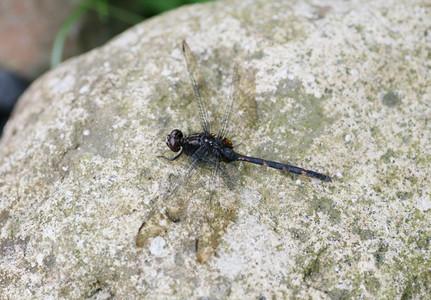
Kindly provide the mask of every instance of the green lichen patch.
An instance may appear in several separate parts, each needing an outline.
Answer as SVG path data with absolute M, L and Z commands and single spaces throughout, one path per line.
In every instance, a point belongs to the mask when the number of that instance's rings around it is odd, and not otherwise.
M 376 235 L 372 230 L 360 228 L 359 227 L 355 227 L 353 231 L 357 234 L 358 234 L 361 240 L 370 240 L 374 238 L 375 238 Z
M 304 269 L 303 272 L 303 280 L 305 281 L 310 278 L 320 273 L 320 270 L 323 262 L 322 261 L 322 256 L 327 250 L 326 246 L 322 248 L 316 253 L 315 257 L 310 260 L 307 265 Z
M 411 192 L 405 191 L 398 191 L 396 194 L 396 196 L 398 199 L 403 201 L 411 198 L 413 194 Z
M 292 237 L 304 243 L 308 241 L 310 237 L 310 233 L 309 233 L 305 230 L 301 228 L 293 228 L 289 229 L 290 232 Z
M 345 289 L 333 288 L 335 289 L 333 289 L 327 293 L 327 294 L 329 298 L 334 300 L 339 299 L 351 299 L 351 293 L 349 290 Z
M 248 6 L 239 12 L 235 11 L 233 15 L 241 21 L 242 27 L 246 28 L 254 34 L 260 35 L 265 38 L 275 39 L 281 43 L 294 40 L 298 38 L 303 38 L 306 34 L 304 21 L 299 17 L 289 13 L 279 14 L 279 7 L 275 4 L 267 3 L 265 11 L 261 9 L 261 2 L 258 5 Z M 260 26 L 254 26 L 256 18 L 261 20 Z M 289 11 L 291 7 L 285 7 L 285 12 Z M 273 17 L 277 15 L 277 19 Z
M 381 288 L 381 284 L 379 280 L 376 276 L 374 272 L 370 271 L 366 271 L 365 273 L 364 271 L 364 277 L 363 282 L 364 280 L 365 287 L 367 290 L 369 292 L 374 295 L 376 295 L 380 289 Z
M 382 102 L 385 106 L 392 107 L 397 106 L 401 104 L 401 99 L 397 92 L 393 90 L 389 90 L 384 94 L 382 98 Z
M 394 157 L 395 157 L 395 151 L 391 149 L 388 149 L 386 153 L 385 154 L 381 156 L 382 161 L 386 164 L 389 164 L 391 162 L 391 158 Z
M 259 103 L 261 122 L 264 125 L 259 128 L 266 128 L 266 132 L 277 132 L 279 133 L 273 144 L 271 151 L 267 153 L 262 152 L 262 155 L 272 155 L 274 147 L 282 151 L 283 156 L 287 156 L 299 158 L 305 155 L 315 139 L 324 134 L 326 129 L 334 120 L 329 117 L 325 109 L 326 95 L 319 98 L 304 92 L 300 81 L 296 80 L 285 79 L 280 81 L 274 94 L 260 95 L 267 99 L 264 103 Z M 274 97 L 276 101 L 268 101 Z
M 327 197 L 320 197 L 314 196 L 309 202 L 306 212 L 310 215 L 314 215 L 316 219 L 317 222 L 318 220 L 318 214 L 316 213 L 322 213 L 320 212 L 327 214 L 329 219 L 332 223 L 337 224 L 340 222 L 341 214 L 340 210 L 336 208 L 335 204 L 332 199 L 331 199 Z

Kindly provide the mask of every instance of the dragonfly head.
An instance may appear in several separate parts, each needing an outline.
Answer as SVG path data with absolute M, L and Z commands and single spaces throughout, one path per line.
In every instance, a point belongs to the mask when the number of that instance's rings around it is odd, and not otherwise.
M 174 152 L 178 152 L 181 148 L 183 136 L 183 134 L 180 130 L 176 129 L 175 129 L 167 136 L 166 141 L 166 143 L 170 150 Z

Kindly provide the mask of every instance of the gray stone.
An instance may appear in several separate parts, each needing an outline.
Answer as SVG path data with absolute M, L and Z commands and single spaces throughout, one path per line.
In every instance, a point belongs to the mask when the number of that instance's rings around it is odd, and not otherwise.
M 187 6 L 151 19 L 129 30 L 102 47 L 68 61 L 38 79 L 22 97 L 0 141 L 0 274 L 1 298 L 184 298 L 373 298 L 423 298 L 431 292 L 430 225 L 431 221 L 429 171 L 430 160 L 431 18 L 429 7 L 420 1 L 401 2 L 325 1 L 323 5 L 315 1 L 244 1 L 240 0 Z M 238 164 L 236 189 L 224 188 L 209 202 L 203 186 L 192 185 L 180 189 L 173 199 L 165 196 L 177 173 L 187 169 L 187 158 L 169 162 L 156 157 L 161 154 L 170 155 L 163 138 L 174 128 L 200 130 L 191 86 L 180 47 L 182 39 L 187 40 L 212 90 L 212 102 L 218 109 L 226 103 L 234 61 L 250 75 L 247 90 L 255 95 L 256 115 L 244 119 L 233 139 L 241 153 L 289 163 L 335 176 L 335 183 L 328 183 L 293 176 L 255 165 Z M 209 175 L 206 168 L 193 173 L 191 183 Z M 170 214 L 159 212 L 166 207 Z

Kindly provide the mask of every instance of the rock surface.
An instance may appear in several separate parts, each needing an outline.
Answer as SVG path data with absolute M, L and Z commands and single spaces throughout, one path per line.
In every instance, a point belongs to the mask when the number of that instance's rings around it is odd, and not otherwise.
M 430 7 L 419 1 L 370 2 L 365 5 L 363 1 L 245 1 L 241 0 L 184 7 L 144 22 L 122 34 L 103 47 L 68 61 L 37 80 L 20 100 L 0 142 L 0 276 L 1 298 L 161 298 L 173 297 L 289 298 L 422 298 L 431 293 L 431 231 L 430 172 L 431 18 Z M 199 130 L 196 107 L 180 47 L 182 39 L 187 40 L 220 104 L 228 93 L 233 62 L 254 73 L 257 116 L 248 133 L 238 132 L 241 152 L 293 164 L 334 175 L 337 180 L 331 184 L 285 174 L 258 166 L 239 164 L 240 179 L 234 193 L 228 191 L 209 204 L 197 187 L 189 188 L 187 211 L 178 222 L 160 219 L 157 235 L 137 244 L 138 231 L 176 172 L 187 167 L 186 157 L 173 162 L 158 159 L 156 155 L 169 154 L 162 139 L 174 128 Z M 201 236 L 210 244 L 203 263 L 199 263 L 196 252 Z

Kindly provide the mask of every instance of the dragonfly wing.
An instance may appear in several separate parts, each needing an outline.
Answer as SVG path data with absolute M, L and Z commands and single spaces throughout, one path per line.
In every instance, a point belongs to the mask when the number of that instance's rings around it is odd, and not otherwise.
M 187 43 L 183 40 L 182 48 L 183 52 L 186 62 L 187 68 L 192 84 L 194 93 L 195 101 L 197 105 L 202 129 L 206 132 L 211 133 L 211 124 L 210 113 L 208 109 L 208 94 L 206 82 L 197 64 L 196 60 Z
M 148 244 L 150 239 L 160 235 L 168 229 L 171 223 L 179 221 L 184 211 L 187 207 L 187 197 L 178 197 L 176 196 L 178 189 L 186 185 L 193 172 L 196 168 L 200 161 L 197 156 L 190 159 L 191 161 L 189 169 L 184 176 L 181 176 L 170 186 L 168 191 L 157 200 L 152 201 L 150 211 L 146 219 L 139 228 L 136 240 L 137 247 L 143 247 Z M 203 151 L 202 147 L 195 152 Z
M 233 135 L 232 124 L 234 124 L 237 132 L 246 132 L 257 123 L 258 116 L 257 111 L 257 104 L 255 98 L 255 69 L 241 69 L 235 64 L 232 77 L 232 81 L 228 105 L 225 106 L 225 109 L 220 127 L 218 131 L 218 135 L 224 137 L 230 137 Z

